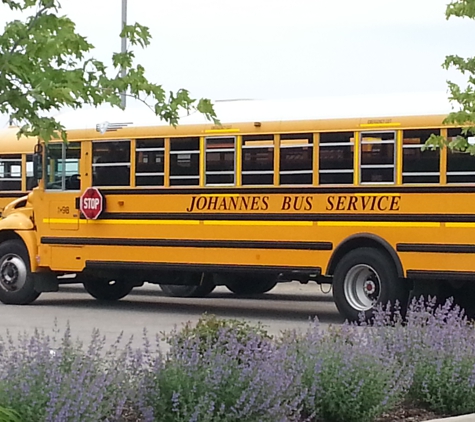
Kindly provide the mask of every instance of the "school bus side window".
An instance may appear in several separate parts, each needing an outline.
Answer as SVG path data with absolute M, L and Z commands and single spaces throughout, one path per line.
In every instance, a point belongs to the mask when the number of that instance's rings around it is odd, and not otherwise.
M 440 160 L 440 150 L 422 150 L 423 146 L 431 134 L 440 135 L 440 130 L 425 129 L 423 130 L 403 130 L 403 167 L 402 180 L 404 184 L 415 183 L 439 183 L 440 177 L 440 170 L 439 166 Z
M 328 184 L 353 184 L 354 174 L 354 132 L 330 132 L 320 134 L 319 151 L 319 183 L 323 185 Z
M 164 165 L 165 157 L 164 138 L 156 138 L 158 139 L 136 140 L 136 165 L 135 182 L 136 186 L 164 186 Z
M 26 159 L 26 188 L 27 190 L 31 190 L 38 185 L 36 178 L 34 176 L 33 155 L 31 154 L 27 154 Z
M 183 138 L 172 138 L 170 141 L 170 186 L 194 186 L 199 185 L 199 177 L 200 137 L 185 137 Z
M 22 164 L 21 155 L 18 154 L 14 155 L 8 155 L 2 154 L 0 157 L 0 190 L 21 190 L 21 183 L 22 175 L 21 170 Z
M 235 181 L 235 155 L 236 137 L 209 137 L 205 139 L 206 153 L 205 170 L 205 181 L 206 185 L 234 185 Z
M 80 190 L 80 180 L 79 167 L 81 152 L 81 144 L 78 142 L 71 142 L 68 144 L 62 143 L 51 143 L 46 146 L 46 176 L 45 181 L 47 190 Z
M 395 152 L 396 134 L 393 130 L 386 132 L 369 132 L 361 133 L 360 178 L 361 183 L 395 183 Z
M 118 141 L 93 141 L 93 186 L 130 186 L 130 140 L 122 140 Z
M 312 184 L 313 162 L 313 134 L 309 133 L 307 134 L 282 134 L 280 138 L 280 185 L 306 184 Z
M 468 153 L 448 149 L 447 156 L 447 183 L 475 183 L 475 156 Z M 449 141 L 453 140 L 458 136 L 467 137 L 467 135 L 463 135 L 461 128 L 453 128 L 448 130 L 447 136 Z M 468 134 L 468 143 L 474 144 L 475 140 L 472 134 Z
M 274 137 L 271 133 L 270 135 L 244 135 L 242 138 L 242 185 L 273 185 L 274 163 Z

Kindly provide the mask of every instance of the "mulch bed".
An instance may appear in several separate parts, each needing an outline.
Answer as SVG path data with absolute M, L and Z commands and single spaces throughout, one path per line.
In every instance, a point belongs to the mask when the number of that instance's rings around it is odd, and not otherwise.
M 412 403 L 404 403 L 399 406 L 388 413 L 383 414 L 381 417 L 377 418 L 374 422 L 397 422 L 401 421 L 408 422 L 419 422 L 426 421 L 434 419 L 443 418 L 444 415 L 437 414 L 431 411 L 423 409 Z
M 405 403 L 376 419 L 372 422 L 422 422 L 434 419 L 442 418 L 445 416 L 421 408 L 411 403 Z M 141 422 L 142 420 L 132 408 L 127 406 L 122 415 L 120 422 Z

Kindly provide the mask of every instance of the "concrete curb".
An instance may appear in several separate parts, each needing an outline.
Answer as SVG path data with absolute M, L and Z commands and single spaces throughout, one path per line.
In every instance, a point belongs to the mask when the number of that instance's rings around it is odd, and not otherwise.
M 427 421 L 425 422 L 475 422 L 475 414 L 466 414 L 468 415 L 464 415 L 446 418 L 435 419 Z

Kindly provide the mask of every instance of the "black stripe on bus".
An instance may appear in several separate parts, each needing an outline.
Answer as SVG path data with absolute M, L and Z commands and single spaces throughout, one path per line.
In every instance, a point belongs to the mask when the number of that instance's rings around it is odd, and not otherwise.
M 2 191 L 4 192 L 0 192 L 0 198 L 19 198 L 27 195 L 30 192 L 14 192 Z
M 468 254 L 475 253 L 475 244 L 427 244 L 405 243 L 400 243 L 396 245 L 397 252 L 416 252 L 439 253 L 447 253 L 464 254 Z
M 334 245 L 330 242 L 305 242 L 283 241 L 252 241 L 230 240 L 205 240 L 183 239 L 139 239 L 117 238 L 92 238 L 50 237 L 41 237 L 41 244 L 58 245 L 77 245 L 116 246 L 176 247 L 197 248 L 226 248 L 249 249 L 272 249 L 295 250 L 332 250 Z
M 456 280 L 466 280 L 473 281 L 475 278 L 475 272 L 444 271 L 420 270 L 408 270 L 406 273 L 408 278 L 415 279 L 441 280 L 445 280 L 449 279 Z
M 475 214 L 365 214 L 341 214 L 291 213 L 187 213 L 120 213 L 104 212 L 97 219 L 136 220 L 200 220 L 205 221 L 209 220 L 230 221 L 306 221 L 310 222 L 327 221 L 348 221 L 389 222 L 475 222 Z M 81 220 L 86 218 L 81 215 Z
M 238 195 L 245 194 L 259 195 L 266 194 L 336 194 L 341 195 L 363 193 L 448 193 L 475 193 L 475 186 L 398 186 L 394 185 L 370 187 L 368 186 L 346 186 L 342 185 L 337 187 L 317 187 L 313 186 L 303 187 L 240 187 L 231 187 L 224 188 L 208 187 L 166 188 L 162 187 L 152 188 L 118 188 L 98 187 L 104 195 L 191 195 L 234 194 Z
M 246 265 L 225 264 L 221 265 L 211 264 L 168 263 L 120 262 L 100 261 L 88 260 L 86 264 L 87 269 L 129 270 L 177 270 L 181 271 L 186 270 L 190 271 L 219 272 L 267 272 L 292 274 L 293 273 L 319 275 L 321 274 L 321 267 L 304 267 L 294 266 L 290 267 L 284 266 L 268 266 Z

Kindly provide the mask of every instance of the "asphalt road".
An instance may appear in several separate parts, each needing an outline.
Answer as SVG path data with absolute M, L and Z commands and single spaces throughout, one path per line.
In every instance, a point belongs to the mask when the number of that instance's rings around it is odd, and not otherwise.
M 36 328 L 50 333 L 56 323 L 63 330 L 69 322 L 73 337 L 88 343 L 95 327 L 107 338 L 107 343 L 113 343 L 122 331 L 126 339 L 133 337 L 133 346 L 142 345 L 142 334 L 145 327 L 152 340 L 158 333 L 167 332 L 189 321 L 196 322 L 204 312 L 224 318 L 238 318 L 253 323 L 261 322 L 274 335 L 284 330 L 293 329 L 305 330 L 311 319 L 317 317 L 322 326 L 338 325 L 344 322 L 333 302 L 331 293 L 323 294 L 319 285 L 313 284 L 304 285 L 294 282 L 279 285 L 269 293 L 255 297 L 242 298 L 233 294 L 223 287 L 218 288 L 206 298 L 198 299 L 171 298 L 164 295 L 158 286 L 150 285 L 135 289 L 129 296 L 115 303 L 100 303 L 87 294 L 80 285 L 72 285 L 62 286 L 59 293 L 43 293 L 33 304 L 26 306 L 0 305 L 0 336 L 4 335 L 8 329 L 13 334 L 20 332 L 31 332 Z

